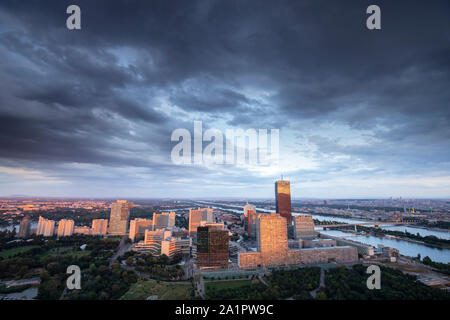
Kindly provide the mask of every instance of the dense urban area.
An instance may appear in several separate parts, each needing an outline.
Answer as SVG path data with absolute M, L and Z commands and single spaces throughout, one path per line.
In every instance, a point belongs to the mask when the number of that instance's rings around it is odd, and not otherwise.
M 275 183 L 275 200 L 241 199 L 149 200 L 83 199 L 5 198 L 0 200 L 0 299 L 15 300 L 86 300 L 135 299 L 154 300 L 193 299 L 338 299 L 450 299 L 450 200 L 401 199 L 291 200 L 289 181 L 280 180 Z M 381 267 L 381 290 L 369 290 L 366 284 L 367 276 L 366 269 L 370 264 Z M 81 289 L 67 289 L 67 268 L 72 265 L 80 266 L 81 274 Z

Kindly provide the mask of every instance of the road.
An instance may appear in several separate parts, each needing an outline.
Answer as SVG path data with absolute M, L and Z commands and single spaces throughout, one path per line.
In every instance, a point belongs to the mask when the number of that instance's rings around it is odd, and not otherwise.
M 319 287 L 309 293 L 311 294 L 313 298 L 315 298 L 320 289 L 325 288 L 325 272 L 323 268 L 321 268 L 320 279 Z
M 2 283 L 8 288 L 13 286 L 28 285 L 28 284 L 35 285 L 39 285 L 40 283 L 40 277 L 33 277 L 35 278 L 22 279 L 18 280 L 13 280 Z
M 123 236 L 121 240 L 117 251 L 110 259 L 109 267 L 111 267 L 113 263 L 117 260 L 118 257 L 122 255 L 130 249 L 132 245 L 131 243 L 126 243 L 127 236 Z
M 204 299 L 205 299 L 205 289 L 203 276 L 200 276 L 199 285 L 200 292 L 199 292 L 201 297 Z

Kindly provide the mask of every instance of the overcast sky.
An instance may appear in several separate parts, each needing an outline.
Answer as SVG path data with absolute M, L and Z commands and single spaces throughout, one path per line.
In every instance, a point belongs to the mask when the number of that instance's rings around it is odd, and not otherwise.
M 17 1 L 1 0 L 0 8 L 0 196 L 20 195 L 82 197 L 273 197 L 275 180 L 282 174 L 291 181 L 293 198 L 426 197 L 450 197 L 450 1 L 442 1 L 260 1 L 239 0 L 85 1 Z M 280 160 L 278 165 L 263 166 L 213 165 L 176 165 L 171 162 L 170 153 L 175 144 L 169 140 L 174 129 L 185 128 L 193 132 L 193 120 L 202 120 L 204 128 L 232 129 L 275 128 L 280 129 Z M 78 3 L 82 12 L 82 30 L 70 31 L 66 28 L 66 7 Z M 381 8 L 381 30 L 366 29 L 366 7 L 377 3 Z

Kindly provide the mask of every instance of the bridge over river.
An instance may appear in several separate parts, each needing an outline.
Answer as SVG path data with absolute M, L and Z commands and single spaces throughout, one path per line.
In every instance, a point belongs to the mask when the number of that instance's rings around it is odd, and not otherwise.
M 341 227 L 354 226 L 356 232 L 356 226 L 373 226 L 378 227 L 381 225 L 392 225 L 394 226 L 407 225 L 412 223 L 404 222 L 362 222 L 360 223 L 343 223 L 337 224 L 315 225 L 315 228 L 323 228 L 323 230 L 327 230 L 327 228 L 337 228 Z

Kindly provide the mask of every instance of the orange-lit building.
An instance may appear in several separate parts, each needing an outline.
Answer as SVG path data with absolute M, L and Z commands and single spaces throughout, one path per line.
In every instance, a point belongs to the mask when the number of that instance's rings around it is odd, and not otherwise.
M 286 219 L 288 225 L 292 225 L 292 211 L 291 202 L 290 185 L 290 181 L 280 180 L 275 182 L 275 192 L 276 208 L 276 212 Z
M 196 209 L 190 209 L 189 212 L 189 234 L 194 236 L 197 231 L 197 228 L 200 226 L 202 221 L 204 221 L 207 223 L 214 223 L 214 213 L 212 208 L 200 208 Z

